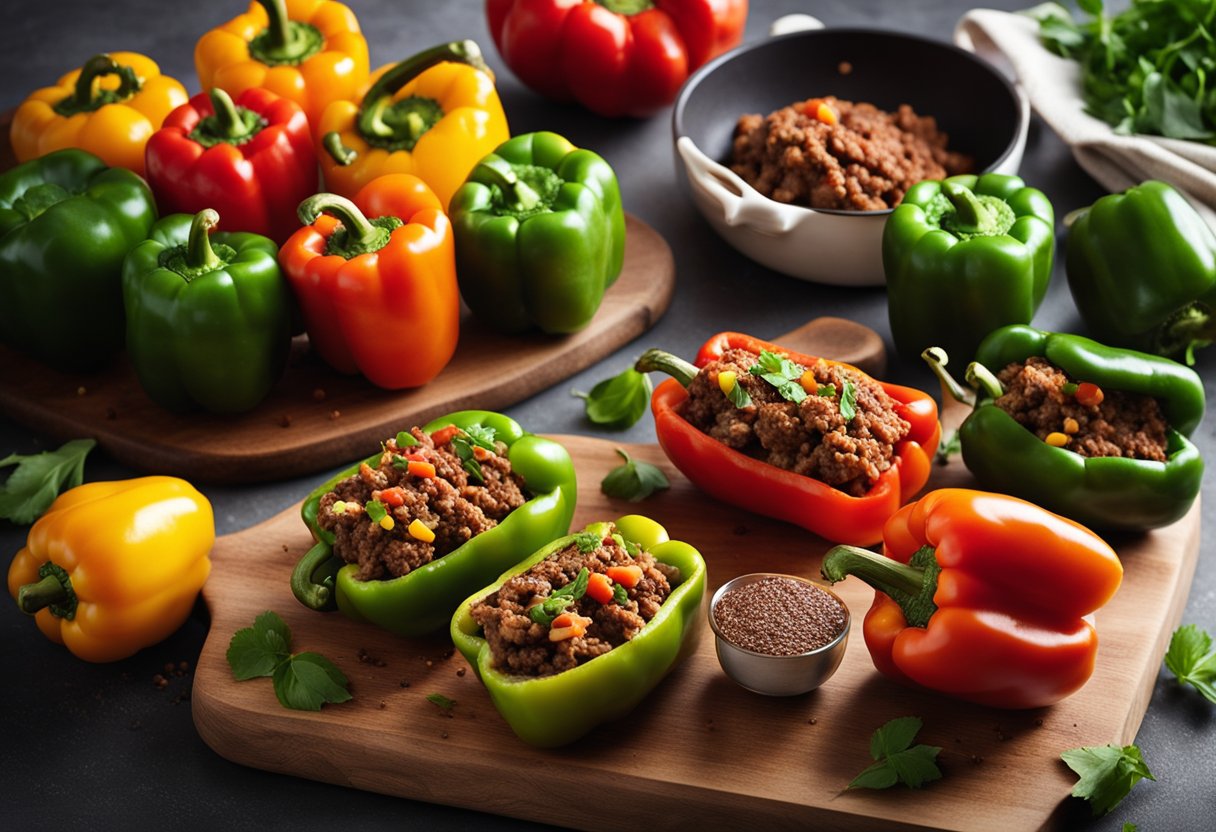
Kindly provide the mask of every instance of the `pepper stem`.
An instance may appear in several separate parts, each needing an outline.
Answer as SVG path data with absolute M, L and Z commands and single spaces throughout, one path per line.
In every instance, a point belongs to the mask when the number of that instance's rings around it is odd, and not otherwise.
M 333 555 L 330 544 L 323 542 L 317 542 L 298 561 L 291 575 L 290 584 L 293 594 L 301 604 L 316 611 L 328 611 L 336 608 L 336 601 L 333 592 L 336 573 L 342 564 L 341 560 Z
M 218 225 L 220 217 L 216 211 L 208 208 L 197 213 L 192 221 L 186 248 L 185 263 L 188 268 L 203 271 L 218 268 L 222 263 L 221 258 L 216 255 L 210 243 L 210 232 Z
M 325 37 L 317 27 L 305 22 L 290 19 L 285 0 L 256 0 L 265 10 L 268 21 L 267 27 L 252 38 L 247 45 L 250 58 L 269 66 L 289 65 L 298 66 L 323 49 L 325 44 Z
M 32 615 L 45 608 L 68 599 L 68 590 L 57 576 L 53 574 L 48 574 L 39 581 L 22 585 L 18 591 L 18 605 L 23 612 Z
M 286 0 L 256 0 L 265 9 L 268 19 L 268 25 L 265 31 L 265 43 L 270 51 L 282 51 L 287 48 L 291 40 L 290 22 L 286 7 Z
M 696 366 L 673 354 L 659 349 L 652 349 L 648 350 L 639 357 L 634 366 L 635 370 L 642 373 L 657 371 L 666 373 L 686 388 L 690 385 L 699 372 Z
M 68 116 L 84 112 L 91 112 L 107 104 L 124 101 L 140 90 L 140 81 L 132 67 L 120 64 L 111 55 L 102 53 L 92 57 L 82 66 L 75 84 L 74 93 L 57 102 L 53 108 L 59 115 Z M 94 84 L 97 79 L 107 75 L 118 75 L 120 80 L 119 87 L 115 90 L 94 90 Z
M 246 126 L 239 114 L 236 106 L 228 93 L 217 87 L 210 91 L 209 96 L 213 109 L 217 134 L 227 139 L 237 139 L 246 133 Z
M 511 164 L 500 157 L 491 154 L 479 163 L 479 173 L 484 174 L 498 187 L 502 194 L 504 207 L 513 212 L 524 213 L 533 210 L 543 201 L 541 195 L 519 177 Z
M 1208 346 L 1216 340 L 1216 318 L 1211 307 L 1203 301 L 1196 301 L 1175 313 L 1162 327 L 1156 341 L 1156 351 L 1163 355 L 1176 355 L 1181 352 L 1187 366 L 1193 366 L 1195 362 L 1194 350 Z
M 635 15 L 655 7 L 654 0 L 594 0 L 597 4 L 614 13 L 627 17 Z
M 938 378 L 944 391 L 961 403 L 974 407 L 977 403 L 975 395 L 965 390 L 953 377 L 946 368 L 948 361 L 948 356 L 945 350 L 939 347 L 931 347 L 924 350 L 921 354 L 922 358 Z
M 947 181 L 942 183 L 942 192 L 952 204 L 955 210 L 955 226 L 962 230 L 978 232 L 992 222 L 991 212 L 971 190 L 955 183 Z
M 356 151 L 344 144 L 340 134 L 334 130 L 325 134 L 322 140 L 322 147 L 338 165 L 343 167 L 348 166 L 354 162 L 358 155 Z
M 337 218 L 346 230 L 349 239 L 353 244 L 370 245 L 377 239 L 378 231 L 375 227 L 352 201 L 336 194 L 322 193 L 305 199 L 298 206 L 298 217 L 303 224 L 309 225 L 316 221 L 321 214 L 329 214 Z
M 965 372 L 965 379 L 967 383 L 978 391 L 982 390 L 984 394 L 993 399 L 1000 397 L 1004 392 L 1002 384 L 988 368 L 978 362 L 973 361 L 968 366 Z
M 857 577 L 878 591 L 883 592 L 900 605 L 909 626 L 924 627 L 937 608 L 933 601 L 939 570 L 932 546 L 925 546 L 915 552 L 907 565 L 865 549 L 853 546 L 837 545 L 826 554 L 821 565 L 821 576 L 833 585 L 851 575 Z

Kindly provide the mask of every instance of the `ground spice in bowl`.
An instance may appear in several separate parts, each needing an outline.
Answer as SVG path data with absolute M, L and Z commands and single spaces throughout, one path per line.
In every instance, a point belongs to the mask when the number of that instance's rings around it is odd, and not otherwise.
M 776 656 L 792 656 L 815 650 L 828 644 L 841 634 L 846 622 L 846 612 L 836 597 L 811 583 L 782 576 L 769 576 L 752 583 L 739 585 L 723 595 L 712 610 L 719 633 L 734 645 L 753 652 Z

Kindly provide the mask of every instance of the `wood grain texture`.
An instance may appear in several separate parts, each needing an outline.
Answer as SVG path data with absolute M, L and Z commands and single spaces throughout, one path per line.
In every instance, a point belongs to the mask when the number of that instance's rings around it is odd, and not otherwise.
M 304 337 L 296 339 L 285 375 L 266 400 L 250 412 L 229 417 L 203 413 L 175 414 L 155 405 L 144 393 L 123 354 L 98 374 L 61 374 L 0 345 L 0 409 L 17 422 L 61 439 L 92 436 L 118 460 L 136 468 L 206 482 L 250 482 L 282 479 L 328 468 L 361 456 L 403 425 L 422 424 L 441 414 L 465 408 L 501 409 L 524 399 L 588 367 L 650 329 L 668 308 L 674 289 L 675 273 L 672 252 L 660 235 L 642 221 L 628 215 L 624 269 L 587 329 L 561 338 L 535 333 L 519 336 L 500 335 L 480 325 L 465 310 L 458 348 L 452 361 L 437 378 L 424 387 L 406 391 L 382 391 L 361 378 L 337 374 L 309 352 Z
M 442 635 L 430 640 L 404 640 L 336 614 L 319 615 L 296 604 L 288 588 L 289 570 L 311 541 L 295 510 L 216 543 L 214 571 L 204 591 L 213 622 L 196 671 L 192 703 L 198 733 L 218 753 L 238 763 L 351 787 L 552 823 L 553 808 L 593 783 L 602 813 L 562 812 L 560 823 L 589 828 L 766 828 L 1019 830 L 1041 828 L 1068 793 L 1074 779 L 1058 759 L 1059 752 L 1078 745 L 1131 742 L 1143 716 L 1169 635 L 1180 619 L 1199 551 L 1199 504 L 1181 522 L 1150 534 L 1114 540 L 1126 568 L 1124 587 L 1096 617 L 1102 641 L 1095 674 L 1079 694 L 1051 708 L 1008 713 L 954 701 L 888 681 L 873 669 L 858 627 L 873 593 L 854 578 L 837 586 L 856 623 L 838 674 L 818 691 L 791 698 L 768 698 L 744 691 L 724 676 L 715 657 L 712 634 L 703 627 L 696 650 L 627 720 L 600 728 L 571 748 L 539 751 L 516 740 L 465 663 Z M 607 499 L 598 490 L 599 480 L 618 462 L 613 443 L 592 437 L 557 437 L 575 457 L 580 483 L 576 526 L 641 510 L 702 551 L 709 565 L 709 592 L 740 573 L 769 570 L 814 577 L 828 544 L 793 526 L 759 518 L 701 496 L 652 445 L 625 446 L 633 456 L 661 466 L 673 487 L 640 505 Z M 230 637 L 266 608 L 279 612 L 293 630 L 295 650 L 320 650 L 349 675 L 354 701 L 313 714 L 285 710 L 276 702 L 269 679 L 234 683 L 224 656 Z M 920 741 L 940 746 L 944 779 L 920 791 L 844 792 L 850 778 L 869 764 L 869 733 L 890 719 L 909 714 L 925 719 Z M 934 486 L 969 482 L 958 462 L 935 471 Z M 457 701 L 449 716 L 425 699 L 438 692 Z

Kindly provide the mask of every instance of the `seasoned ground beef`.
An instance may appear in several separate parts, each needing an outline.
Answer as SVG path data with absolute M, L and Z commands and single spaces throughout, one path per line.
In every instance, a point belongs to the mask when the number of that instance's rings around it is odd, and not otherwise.
M 1158 402 L 1151 397 L 1114 390 L 1103 390 L 1104 397 L 1099 405 L 1083 405 L 1063 389 L 1071 381 L 1065 373 L 1042 357 L 1031 357 L 1024 363 L 1012 363 L 997 374 L 1006 391 L 994 403 L 1021 424 L 1044 440 L 1050 433 L 1063 433 L 1069 437 L 1066 448 L 1086 457 L 1104 457 L 1113 456 L 1162 461 L 1167 457 L 1166 422 Z M 1075 421 L 1075 425 L 1065 424 L 1069 420 Z M 1078 378 L 1073 383 L 1086 381 Z
M 497 453 L 480 449 L 477 454 L 484 484 L 472 479 L 449 441 L 437 446 L 431 436 L 415 427 L 410 431 L 418 445 L 399 449 L 395 438 L 386 441 L 377 467 L 361 464 L 358 473 L 341 481 L 319 501 L 318 524 L 335 535 L 334 552 L 346 562 L 359 564 L 358 579 L 364 581 L 402 576 L 420 566 L 449 553 L 478 534 L 496 525 L 511 511 L 525 502 L 522 479 L 513 473 L 502 442 L 496 443 Z M 394 521 L 390 530 L 370 518 L 364 506 L 371 501 L 381 501 Z M 435 465 L 434 478 L 409 474 L 405 455 Z M 436 536 L 431 543 L 411 536 L 409 526 L 418 519 Z M 401 505 L 389 504 L 400 498 Z M 334 511 L 337 503 L 342 511 Z
M 762 117 L 756 113 L 742 116 L 736 128 L 730 168 L 762 194 L 780 202 L 817 208 L 852 210 L 884 210 L 898 205 L 908 188 L 918 182 L 971 171 L 972 158 L 946 149 L 949 137 L 938 130 L 934 118 L 918 116 L 908 105 L 901 105 L 896 113 L 887 113 L 867 103 L 855 103 L 827 97 L 795 103 Z M 817 116 L 822 104 L 835 115 L 836 123 L 828 123 Z
M 492 653 L 494 667 L 506 673 L 524 676 L 547 676 L 567 670 L 605 653 L 633 638 L 655 615 L 680 578 L 677 569 L 657 561 L 649 552 L 637 549 L 634 557 L 615 539 L 608 536 L 599 541 L 592 538 L 585 543 L 595 548 L 587 553 L 574 543 L 543 559 L 526 572 L 509 579 L 497 590 L 471 606 L 471 615 L 482 628 Z M 621 606 L 614 601 L 603 605 L 586 594 L 570 605 L 567 611 L 590 619 L 585 634 L 555 641 L 550 638 L 551 626 L 534 620 L 528 610 L 575 580 L 584 567 L 591 572 L 604 572 L 610 567 L 632 564 L 641 567 L 642 577 L 635 587 L 626 590 L 628 602 Z
M 850 369 L 819 360 L 810 368 L 819 386 L 835 385 L 832 396 L 812 392 L 799 404 L 785 400 L 771 383 L 747 371 L 759 360 L 757 354 L 735 348 L 701 369 L 688 388 L 689 398 L 682 404 L 681 415 L 697 428 L 725 444 L 775 466 L 822 481 L 856 497 L 866 493 L 891 465 L 895 445 L 907 435 L 911 425 L 896 413 L 896 403 L 878 383 Z M 732 370 L 753 401 L 740 409 L 719 388 L 718 373 Z M 841 413 L 840 401 L 847 382 L 855 392 L 855 416 L 847 421 Z

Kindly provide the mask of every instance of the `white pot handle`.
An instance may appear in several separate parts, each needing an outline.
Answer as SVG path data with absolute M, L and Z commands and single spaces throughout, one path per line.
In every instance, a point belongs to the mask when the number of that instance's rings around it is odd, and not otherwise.
M 794 13 L 777 18 L 770 26 L 769 33 L 770 37 L 774 37 L 795 32 L 816 30 L 825 28 L 825 24 L 817 18 L 808 14 Z
M 684 162 L 692 182 L 717 203 L 727 226 L 748 226 L 762 233 L 772 235 L 785 234 L 797 223 L 801 212 L 763 197 L 731 170 L 707 157 L 695 144 L 690 137 L 684 136 L 677 141 L 677 149 Z

